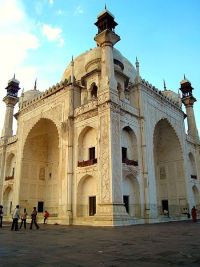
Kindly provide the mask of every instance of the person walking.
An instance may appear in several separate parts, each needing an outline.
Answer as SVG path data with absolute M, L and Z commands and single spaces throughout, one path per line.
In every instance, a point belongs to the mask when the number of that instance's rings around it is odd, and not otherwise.
M 3 207 L 4 206 L 0 205 L 0 228 L 2 228 L 3 214 Z
M 26 208 L 24 208 L 24 211 L 21 217 L 21 221 L 20 228 L 21 229 L 24 223 L 24 229 L 26 229 L 26 223 L 27 215 L 28 215 L 26 211 Z
M 37 220 L 37 212 L 36 207 L 34 207 L 32 212 L 31 215 L 31 223 L 30 228 L 32 231 L 32 228 L 33 222 L 38 230 L 39 228 L 39 227 L 36 220 Z
M 192 218 L 193 222 L 197 222 L 197 209 L 195 207 L 194 205 L 191 211 Z
M 46 210 L 45 209 L 44 216 L 44 223 L 45 225 L 47 218 L 48 220 L 49 214 L 50 213 Z
M 15 228 L 15 231 L 18 231 L 18 221 L 20 217 L 19 205 L 16 205 L 16 207 L 13 213 L 12 220 L 13 218 L 12 227 L 11 225 L 11 230 L 14 230 Z

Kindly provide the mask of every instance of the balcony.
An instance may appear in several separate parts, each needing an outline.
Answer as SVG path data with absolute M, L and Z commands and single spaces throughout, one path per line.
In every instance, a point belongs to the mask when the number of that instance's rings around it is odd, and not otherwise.
M 97 163 L 97 158 L 93 159 L 91 159 L 86 161 L 82 160 L 84 161 L 78 161 L 78 167 L 83 167 L 90 166 Z
M 14 179 L 14 176 L 6 176 L 5 178 L 5 182 L 6 181 Z
M 191 175 L 191 179 L 196 179 L 197 181 L 197 175 Z
M 131 160 L 124 158 L 123 160 L 122 158 L 122 163 L 125 163 L 127 165 L 138 166 L 138 161 Z

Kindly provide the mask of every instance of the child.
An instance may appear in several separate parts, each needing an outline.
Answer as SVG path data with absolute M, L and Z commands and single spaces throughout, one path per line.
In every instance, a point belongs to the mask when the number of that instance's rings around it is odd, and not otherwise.
M 47 210 L 45 210 L 44 215 L 44 223 L 45 225 L 47 218 L 48 220 L 49 214 Z

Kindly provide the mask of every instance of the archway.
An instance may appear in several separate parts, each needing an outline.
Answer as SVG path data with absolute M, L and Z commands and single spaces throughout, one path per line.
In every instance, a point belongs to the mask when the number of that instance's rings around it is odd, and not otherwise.
M 97 184 L 96 180 L 93 176 L 87 175 L 80 180 L 80 181 L 78 185 L 77 196 L 77 216 L 81 217 L 86 216 L 94 216 L 96 213 L 97 192 Z
M 11 187 L 10 186 L 6 188 L 3 194 L 3 207 L 4 215 L 8 215 L 11 214 L 12 210 L 13 196 L 13 191 Z
M 58 149 L 59 139 L 57 129 L 55 125 L 51 120 L 47 119 L 40 119 L 34 126 L 29 133 L 26 140 L 23 151 L 23 157 L 21 174 L 20 195 L 20 207 L 26 207 L 29 212 L 33 206 L 37 207 L 39 212 L 43 212 L 44 209 L 46 209 L 52 214 L 57 214 L 58 209 L 59 189 L 58 165 L 59 161 L 59 147 Z
M 187 207 L 187 202 L 186 189 L 183 164 L 183 159 L 181 146 L 178 138 L 173 128 L 170 124 L 167 119 L 162 119 L 156 124 L 154 132 L 154 161 L 156 178 L 157 194 L 157 199 L 159 214 L 168 214 L 171 216 L 175 216 L 179 215 L 184 212 Z
M 133 217 L 140 217 L 141 215 L 141 206 L 140 199 L 139 184 L 137 180 L 134 176 L 130 174 L 123 178 L 123 199 L 126 210 L 129 215 Z

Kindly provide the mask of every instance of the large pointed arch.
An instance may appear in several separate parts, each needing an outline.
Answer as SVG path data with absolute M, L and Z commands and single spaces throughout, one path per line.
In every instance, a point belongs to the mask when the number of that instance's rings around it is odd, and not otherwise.
M 170 216 L 174 216 L 181 215 L 182 211 L 188 206 L 186 193 L 186 189 L 183 159 L 183 154 L 180 142 L 178 137 L 173 127 L 167 119 L 161 119 L 155 126 L 153 138 L 154 152 L 154 160 L 156 180 L 157 199 L 159 214 L 164 214 L 167 210 Z
M 23 155 L 21 167 L 20 194 L 20 203 L 21 207 L 27 208 L 27 210 L 31 210 L 33 206 L 38 207 L 41 213 L 46 207 L 52 215 L 58 212 L 59 186 L 59 176 L 58 172 L 59 152 L 59 138 L 57 128 L 53 121 L 43 118 L 38 121 L 31 129 L 25 141 L 23 149 Z

